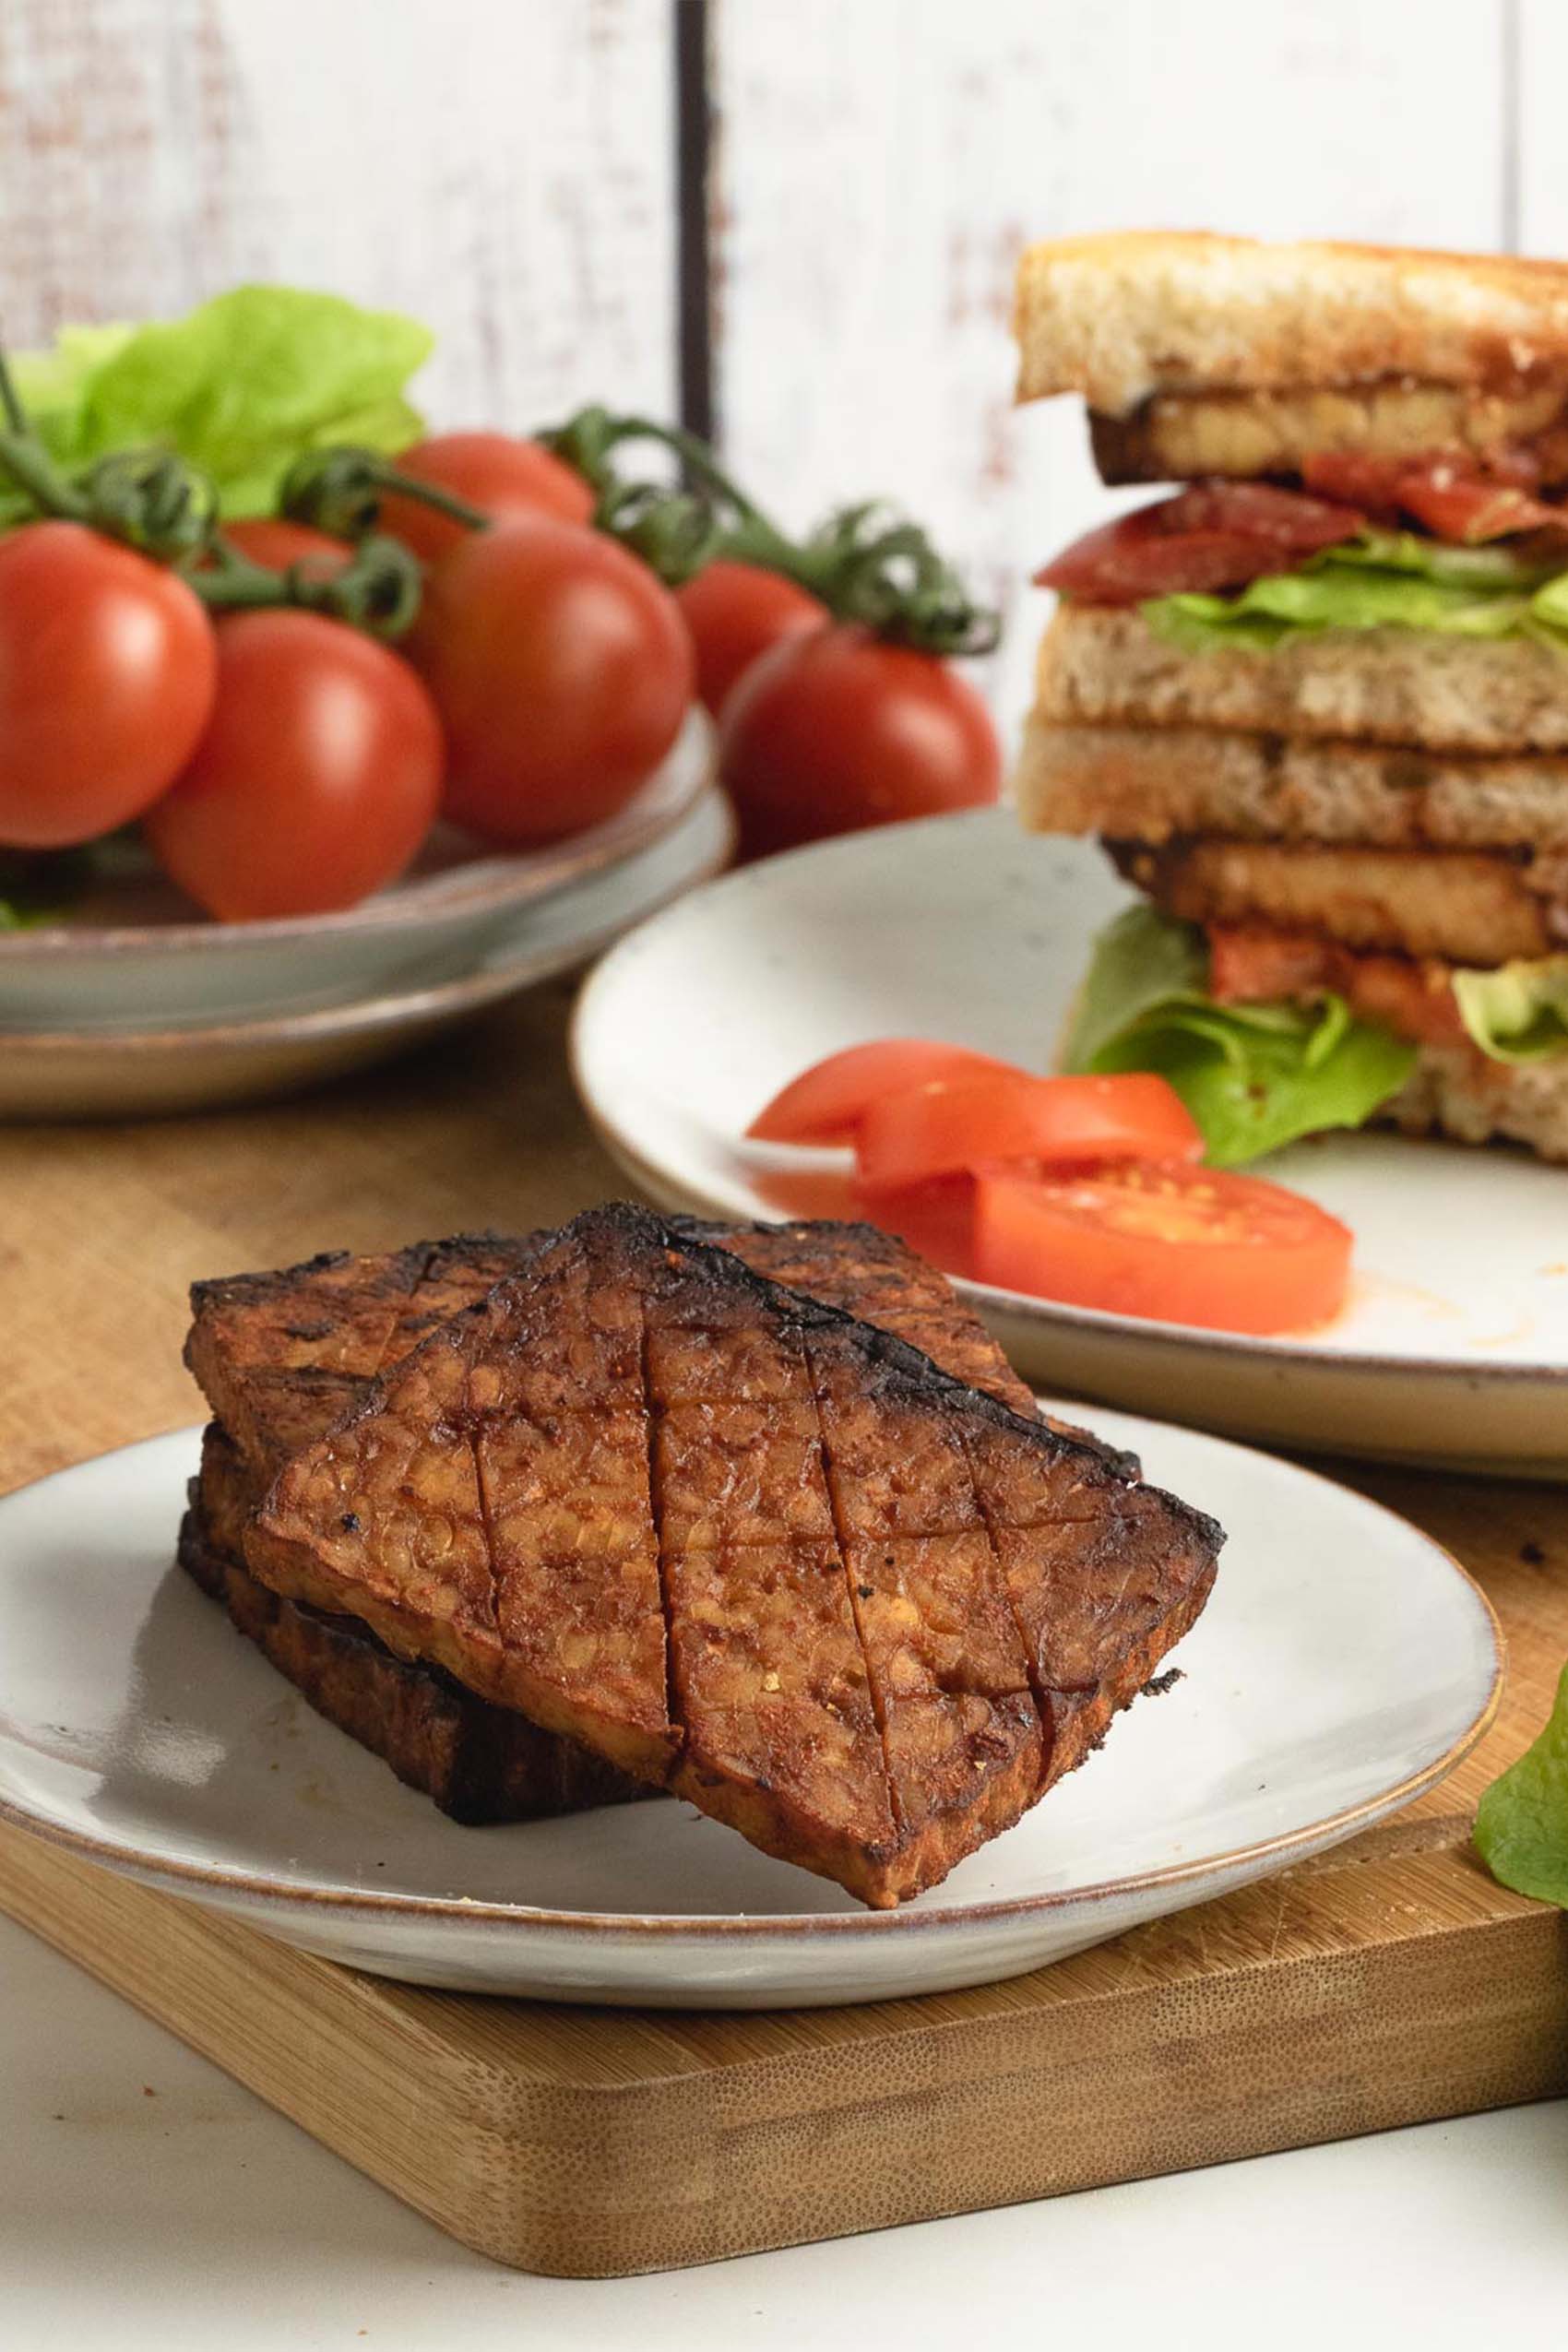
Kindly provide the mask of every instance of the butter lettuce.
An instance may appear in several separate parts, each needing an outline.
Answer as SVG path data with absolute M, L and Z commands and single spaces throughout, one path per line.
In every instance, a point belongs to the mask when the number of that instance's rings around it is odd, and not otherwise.
M 178 321 L 65 329 L 50 352 L 19 356 L 14 369 L 23 400 L 51 454 L 68 471 L 77 471 L 114 449 L 152 444 L 171 447 L 209 475 L 218 487 L 222 513 L 232 518 L 275 512 L 279 486 L 291 463 L 309 448 L 342 442 L 393 455 L 421 436 L 423 420 L 404 396 L 407 383 L 434 348 L 430 330 L 398 313 L 366 310 L 334 295 L 281 286 L 250 285 L 219 295 Z M 26 510 L 26 502 L 8 493 L 2 510 L 6 520 Z
M 1401 1086 L 1415 1062 L 1415 1048 L 1353 1016 L 1342 999 L 1329 992 L 1309 1004 L 1217 1004 L 1206 994 L 1207 954 L 1201 932 L 1143 904 L 1128 909 L 1099 936 L 1063 1053 L 1065 1069 L 1086 1072 L 1154 1071 L 1169 1079 L 1204 1134 L 1208 1163 L 1222 1167 L 1246 1163 L 1311 1132 L 1361 1125 Z
M 1563 1669 L 1552 1714 L 1534 1745 L 1481 1795 L 1474 1833 L 1474 1844 L 1495 1878 L 1516 1892 L 1568 1908 L 1568 1670 Z
M 1568 1054 L 1568 955 L 1558 955 L 1532 961 L 1517 961 L 1491 970 L 1460 969 L 1454 974 L 1453 990 L 1464 1025 L 1474 1042 L 1492 1059 L 1510 1063 L 1529 1063 Z
M 1308 560 L 1301 568 L 1258 579 L 1232 596 L 1182 593 L 1146 600 L 1140 609 L 1156 634 L 1189 651 L 1229 647 L 1268 651 L 1297 632 L 1401 627 L 1491 639 L 1531 636 L 1568 652 L 1568 569 L 1501 547 L 1458 548 L 1408 533 L 1366 533 Z

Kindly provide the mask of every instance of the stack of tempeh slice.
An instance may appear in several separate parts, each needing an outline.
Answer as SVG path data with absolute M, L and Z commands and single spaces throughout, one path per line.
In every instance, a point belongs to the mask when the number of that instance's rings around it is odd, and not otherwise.
M 484 1722 L 519 1720 L 574 1757 L 683 1795 L 768 1850 L 827 1874 L 876 1906 L 915 1894 L 1018 1815 L 1093 1744 L 1199 1611 L 1211 1583 L 1219 1531 L 1088 1442 L 1048 1430 L 944 1284 L 860 1229 L 766 1229 L 710 1239 L 703 1229 L 613 1206 L 524 1243 L 465 1244 L 370 1262 L 339 1261 L 199 1290 L 189 1359 L 249 1470 L 248 1510 L 215 1519 L 205 1470 L 197 1493 L 206 1538 L 239 1536 L 246 1566 L 225 1570 L 306 1625 L 350 1623 L 398 1675 L 402 1659 Z M 826 1254 L 847 1295 L 926 1348 L 824 1301 Z M 1000 1397 L 938 1368 L 939 1353 Z M 816 1292 L 768 1279 L 759 1262 Z

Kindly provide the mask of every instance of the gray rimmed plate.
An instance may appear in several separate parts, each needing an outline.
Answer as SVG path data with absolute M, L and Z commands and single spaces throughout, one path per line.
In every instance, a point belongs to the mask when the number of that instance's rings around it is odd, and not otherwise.
M 959 1865 L 945 1883 L 896 1913 L 868 1913 L 835 1886 L 755 1851 L 735 1834 L 670 1800 L 528 1825 L 457 1827 L 310 1710 L 170 1561 L 198 1433 L 160 1437 L 67 1470 L 0 1501 L 0 1819 L 328 1958 L 382 1974 L 464 1990 L 578 2002 L 720 2008 L 813 2006 L 932 1992 L 1014 1976 L 1323 1851 L 1433 1786 L 1482 1735 L 1502 1685 L 1498 1633 L 1486 1600 L 1442 1548 L 1393 1514 L 1320 1477 L 1223 1441 L 1117 1413 L 1096 1420 L 1105 1437 L 1140 1451 L 1149 1474 L 1220 1516 L 1230 1535 L 1206 1613 L 1173 1656 L 1183 1676 L 1164 1696 L 1139 1699 L 1090 1760 L 1016 1827 Z
M 0 1051 L 15 1034 L 165 1029 L 187 1024 L 246 1023 L 304 1010 L 413 993 L 465 980 L 514 942 L 521 921 L 556 897 L 627 865 L 665 839 L 684 821 L 713 779 L 713 738 L 706 715 L 694 708 L 667 760 L 614 817 L 568 840 L 529 853 L 495 854 L 446 827 L 437 827 L 406 877 L 342 913 L 231 924 L 208 921 L 144 858 L 129 850 L 60 924 L 0 933 Z
M 531 901 L 494 932 L 475 967 L 442 981 L 225 1020 L 0 1033 L 0 1118 L 92 1118 L 159 1113 L 265 1099 L 383 1061 L 546 979 L 578 967 L 684 890 L 717 874 L 732 851 L 733 819 L 722 793 L 707 785 L 669 830 L 644 849 Z

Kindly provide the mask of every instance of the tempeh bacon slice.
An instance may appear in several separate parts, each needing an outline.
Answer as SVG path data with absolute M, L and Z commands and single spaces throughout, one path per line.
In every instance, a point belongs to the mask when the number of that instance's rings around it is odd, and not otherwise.
M 433 1336 L 328 1436 L 288 1466 L 246 1538 L 250 1566 L 279 1591 L 358 1617 L 402 1654 L 432 1658 L 470 1688 L 678 1792 L 770 1851 L 825 1873 L 875 1906 L 904 1900 L 1016 1818 L 1134 1693 L 1203 1604 L 1221 1537 L 1210 1521 L 1155 1489 L 1137 1487 L 1096 1447 L 1062 1437 L 954 1380 L 901 1341 L 754 1274 L 731 1254 L 641 1210 L 588 1211 L 518 1275 Z

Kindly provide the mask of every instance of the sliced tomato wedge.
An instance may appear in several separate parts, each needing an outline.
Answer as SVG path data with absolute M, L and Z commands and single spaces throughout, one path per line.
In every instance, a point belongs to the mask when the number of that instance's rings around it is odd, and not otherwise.
M 1352 1245 L 1349 1229 L 1309 1200 L 1260 1179 L 1170 1162 L 1102 1167 L 1079 1174 L 982 1170 L 975 1185 L 974 1264 L 981 1282 L 1083 1307 L 1245 1334 L 1265 1335 L 1319 1325 L 1337 1313 L 1346 1294 Z
M 1467 478 L 1449 467 L 1440 465 L 1404 476 L 1398 493 L 1398 504 L 1437 537 L 1462 545 L 1478 545 L 1526 531 L 1568 529 L 1568 514 L 1511 484 L 1479 478 Z
M 961 1172 L 907 1187 L 867 1189 L 856 1180 L 852 1183 L 853 1215 L 865 1217 L 949 1275 L 973 1277 L 974 1177 Z
M 1331 943 L 1323 935 L 1242 926 L 1213 925 L 1206 932 L 1209 953 L 1208 994 L 1218 1004 L 1265 1002 L 1272 999 L 1313 994 L 1333 984 Z
M 1329 989 L 1345 997 L 1354 1014 L 1416 1042 L 1462 1043 L 1467 1035 L 1446 967 L 1434 960 L 1422 961 L 1394 954 L 1349 949 L 1317 935 L 1241 927 L 1213 926 L 1208 930 L 1209 965 L 1208 993 L 1218 1003 L 1258 1003 L 1283 997 L 1309 997 Z
M 846 1049 L 809 1067 L 771 1099 L 745 1132 L 754 1141 L 829 1146 L 852 1141 L 869 1104 L 888 1093 L 986 1075 L 1025 1076 L 1014 1065 L 969 1048 L 917 1039 L 886 1039 Z
M 993 1162 L 1027 1159 L 1058 1165 L 1131 1159 L 1194 1160 L 1202 1157 L 1204 1138 L 1168 1081 L 1152 1074 L 1036 1077 L 1016 1074 L 973 1077 L 889 1094 L 869 1104 L 856 1136 L 858 1182 L 868 1191 L 906 1187 Z
M 1568 512 L 1530 494 L 1533 484 L 1526 479 L 1511 479 L 1519 467 L 1480 469 L 1438 456 L 1415 462 L 1388 460 L 1353 453 L 1325 453 L 1305 460 L 1302 479 L 1330 497 L 1353 498 L 1383 517 L 1410 516 L 1438 539 L 1460 545 L 1478 545 L 1513 534 L 1541 529 L 1568 530 Z
M 1363 528 L 1365 517 L 1353 506 L 1265 483 L 1204 481 L 1088 533 L 1034 576 L 1038 584 L 1102 603 L 1130 602 L 1168 593 L 1213 592 L 1236 588 L 1352 537 Z
M 1153 509 L 1167 534 L 1218 529 L 1238 533 L 1292 554 L 1302 555 L 1350 539 L 1362 528 L 1365 519 L 1354 502 L 1310 493 L 1263 481 L 1210 480 L 1193 483 Z
M 1148 529 L 1141 513 L 1104 526 L 1082 537 L 1034 575 L 1035 584 L 1099 603 L 1129 603 L 1169 593 L 1216 592 L 1241 586 L 1279 565 L 1277 552 L 1241 533 L 1209 530 L 1170 536 Z

